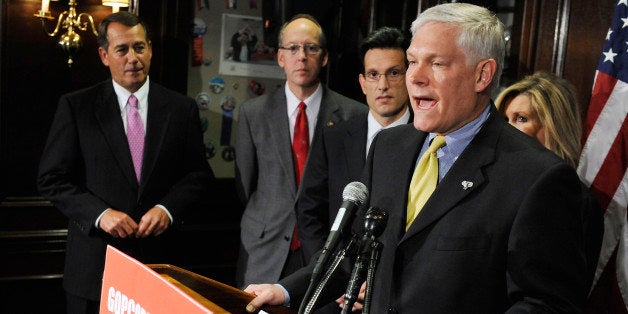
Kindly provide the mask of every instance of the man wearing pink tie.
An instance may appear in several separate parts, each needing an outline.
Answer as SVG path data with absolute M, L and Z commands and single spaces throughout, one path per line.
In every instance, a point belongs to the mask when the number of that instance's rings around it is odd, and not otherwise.
M 148 76 L 152 50 L 146 27 L 138 17 L 128 12 L 119 12 L 106 17 L 100 25 L 98 38 L 99 54 L 104 65 L 109 68 L 112 79 L 83 90 L 68 94 L 61 97 L 41 160 L 38 178 L 38 190 L 69 218 L 64 284 L 67 295 L 68 313 L 98 313 L 106 246 L 110 244 L 145 263 L 169 262 L 163 258 L 173 246 L 173 224 L 180 223 L 182 213 L 199 203 L 210 187 L 213 173 L 205 159 L 198 110 L 193 100 L 150 81 Z

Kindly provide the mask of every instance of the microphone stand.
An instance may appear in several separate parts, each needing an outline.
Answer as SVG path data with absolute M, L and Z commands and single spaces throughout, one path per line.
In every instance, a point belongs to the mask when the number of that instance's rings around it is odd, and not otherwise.
M 365 262 L 368 258 L 368 254 L 371 250 L 371 244 L 367 245 L 361 245 L 354 267 L 351 274 L 350 280 L 345 293 L 344 298 L 344 305 L 341 313 L 346 314 L 350 313 L 354 304 L 357 299 L 361 285 L 366 264 Z
M 367 282 L 365 294 L 365 308 L 363 313 L 368 313 L 371 301 L 374 274 L 380 257 L 383 244 L 376 240 L 383 232 L 386 226 L 388 215 L 386 211 L 376 207 L 371 207 L 367 212 L 365 216 L 364 223 L 365 233 L 362 239 L 357 253 L 358 253 L 344 297 L 344 305 L 342 310 L 342 314 L 348 314 L 351 310 L 357 298 L 364 276 L 366 264 L 368 258 L 368 267 Z
M 331 228 L 330 233 L 326 241 L 314 267 L 311 278 L 298 312 L 301 314 L 310 312 L 305 312 L 305 307 L 309 298 L 316 288 L 326 286 L 319 283 L 322 275 L 322 269 L 329 264 L 330 253 L 336 250 L 339 241 L 343 234 L 349 232 L 345 229 L 348 229 L 357 209 L 362 205 L 368 196 L 368 190 L 364 184 L 360 182 L 355 181 L 348 184 L 343 191 L 343 203 Z M 357 240 L 352 238 L 347 247 L 344 251 L 348 250 L 351 245 Z
M 317 301 L 327 284 L 333 273 L 335 272 L 342 261 L 346 256 L 347 251 L 350 250 L 355 243 L 358 239 L 358 235 L 353 234 L 351 239 L 345 247 L 336 254 L 334 259 L 322 278 L 318 284 L 314 287 L 311 282 L 309 287 L 301 304 L 298 313 L 301 314 L 307 314 L 311 313 Z
M 374 276 L 381 254 L 383 248 L 383 244 L 376 240 L 371 243 L 371 255 L 369 263 L 367 275 L 365 295 L 365 299 L 363 309 L 363 314 L 369 314 L 371 305 L 372 293 L 372 289 L 374 282 Z

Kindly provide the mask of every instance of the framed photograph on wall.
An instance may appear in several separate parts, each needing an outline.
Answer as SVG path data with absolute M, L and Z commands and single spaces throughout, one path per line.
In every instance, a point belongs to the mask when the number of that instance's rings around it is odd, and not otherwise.
M 264 31 L 262 18 L 258 17 L 228 14 L 222 14 L 221 54 L 219 70 L 219 74 L 239 76 L 282 79 L 286 77 L 282 68 L 277 64 L 276 47 L 267 46 L 264 40 Z

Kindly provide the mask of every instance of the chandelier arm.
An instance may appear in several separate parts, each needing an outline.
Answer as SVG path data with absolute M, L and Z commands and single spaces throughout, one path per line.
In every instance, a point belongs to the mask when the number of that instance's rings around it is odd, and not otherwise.
M 99 36 L 98 35 L 92 16 L 86 13 L 81 13 L 77 16 L 78 28 L 82 31 L 86 31 L 89 25 L 91 27 L 92 32 L 95 36 Z M 87 18 L 87 21 L 81 22 L 81 17 Z
M 53 32 L 48 32 L 48 30 L 46 24 L 46 19 L 44 18 L 40 18 L 40 19 L 42 23 L 42 27 L 46 33 L 49 37 L 53 37 L 56 36 L 61 28 L 61 22 L 65 20 L 65 16 L 69 15 L 68 14 L 68 11 L 63 11 L 58 17 L 57 21 L 56 26 Z

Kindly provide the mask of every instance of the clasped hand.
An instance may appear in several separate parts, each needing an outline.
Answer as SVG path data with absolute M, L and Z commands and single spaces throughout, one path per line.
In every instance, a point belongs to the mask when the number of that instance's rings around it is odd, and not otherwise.
M 131 237 L 144 238 L 150 236 L 157 236 L 163 233 L 170 225 L 170 219 L 163 209 L 159 207 L 153 207 L 141 217 L 139 224 L 134 221 L 130 216 L 123 212 L 110 208 L 104 213 L 99 222 L 99 228 L 104 231 L 117 238 L 124 238 Z

